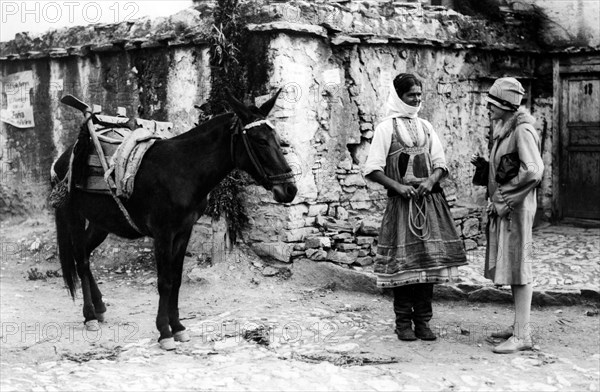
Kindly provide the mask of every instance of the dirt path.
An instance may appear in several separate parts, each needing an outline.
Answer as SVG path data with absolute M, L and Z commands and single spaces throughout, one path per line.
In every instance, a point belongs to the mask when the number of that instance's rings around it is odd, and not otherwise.
M 193 341 L 179 345 L 173 353 L 159 350 L 154 322 L 158 297 L 148 255 L 151 244 L 126 242 L 112 238 L 94 255 L 93 262 L 108 308 L 106 319 L 98 333 L 83 330 L 80 297 L 74 303 L 68 296 L 60 277 L 50 276 L 59 266 L 53 246 L 53 229 L 51 220 L 43 218 L 22 224 L 2 227 L 2 248 L 0 272 L 1 348 L 0 389 L 4 391 L 21 390 L 387 390 L 575 390 L 598 391 L 600 349 L 598 317 L 593 306 L 534 309 L 532 317 L 535 324 L 538 350 L 511 355 L 496 355 L 491 352 L 492 345 L 486 338 L 490 329 L 510 323 L 511 312 L 508 306 L 449 302 L 435 304 L 433 325 L 440 339 L 434 342 L 399 342 L 392 333 L 393 317 L 390 298 L 338 291 L 325 287 L 316 287 L 297 278 L 265 277 L 253 269 L 250 262 L 239 257 L 207 267 L 200 282 L 185 282 L 182 288 L 180 310 Z M 196 262 L 190 258 L 186 260 L 186 269 Z M 28 280 L 33 275 L 47 279 Z

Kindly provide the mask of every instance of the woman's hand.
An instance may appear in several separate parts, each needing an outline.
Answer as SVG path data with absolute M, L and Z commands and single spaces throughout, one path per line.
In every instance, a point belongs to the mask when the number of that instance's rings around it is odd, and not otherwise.
M 412 198 L 417 197 L 417 191 L 411 186 L 406 185 L 398 183 L 396 183 L 393 188 L 396 193 L 405 198 L 408 199 Z
M 487 160 L 483 157 L 477 153 L 478 154 L 473 154 L 469 162 L 478 168 L 482 168 L 487 164 Z
M 426 195 L 430 194 L 432 189 L 435 184 L 434 180 L 430 178 L 427 178 L 427 179 L 420 183 L 420 184 L 416 191 L 418 197 L 426 196 Z
M 488 215 L 492 216 L 497 215 L 497 212 L 494 203 L 490 202 L 488 202 L 486 210 Z
M 391 190 L 403 197 L 409 199 L 417 196 L 416 190 L 411 186 L 405 185 L 398 182 L 391 178 L 386 176 L 383 171 L 378 170 L 370 173 L 367 177 L 369 180 L 374 181 L 382 185 L 387 189 Z

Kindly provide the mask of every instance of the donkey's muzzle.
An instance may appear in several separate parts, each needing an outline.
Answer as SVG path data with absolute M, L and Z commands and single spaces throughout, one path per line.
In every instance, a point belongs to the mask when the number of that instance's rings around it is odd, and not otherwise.
M 290 181 L 291 182 L 286 182 L 274 185 L 273 186 L 272 190 L 275 200 L 280 203 L 288 203 L 292 201 L 295 197 L 297 193 L 297 188 L 294 182 Z

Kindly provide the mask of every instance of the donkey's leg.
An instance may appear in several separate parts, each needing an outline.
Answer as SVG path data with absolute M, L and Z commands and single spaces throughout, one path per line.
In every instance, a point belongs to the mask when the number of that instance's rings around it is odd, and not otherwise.
M 86 256 L 88 260 L 92 251 L 96 248 L 106 239 L 108 232 L 100 229 L 90 223 L 86 231 Z M 96 316 L 99 322 L 104 322 L 104 314 L 106 311 L 106 307 L 102 299 L 102 294 L 90 269 L 89 274 L 89 279 L 91 294 Z
M 185 254 L 191 233 L 192 228 L 188 228 L 177 236 L 174 242 L 173 250 L 174 254 L 173 263 L 174 279 L 170 297 L 169 310 L 169 323 L 175 339 L 177 341 L 185 342 L 190 340 L 189 334 L 185 331 L 185 327 L 180 323 L 178 304 L 179 292 L 182 280 L 182 274 Z
M 87 330 L 98 330 L 99 328 L 91 293 L 90 278 L 91 274 L 89 266 L 89 258 L 86 249 L 85 219 L 77 216 L 73 213 L 70 222 L 72 236 L 73 254 L 76 264 L 77 272 L 80 279 L 83 296 L 83 308 L 84 322 Z
M 157 283 L 159 294 L 159 302 L 158 311 L 156 319 L 156 326 L 160 334 L 159 341 L 162 349 L 171 350 L 175 349 L 175 345 L 169 322 L 169 311 L 170 297 L 172 290 L 175 272 L 173 268 L 173 254 L 172 250 L 173 246 L 173 237 L 171 233 L 162 234 L 155 236 L 154 244 L 158 278 Z

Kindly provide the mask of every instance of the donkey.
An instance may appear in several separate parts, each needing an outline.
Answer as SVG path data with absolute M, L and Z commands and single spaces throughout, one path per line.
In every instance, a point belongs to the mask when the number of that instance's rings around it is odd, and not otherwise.
M 55 209 L 57 240 L 63 277 L 71 296 L 75 298 L 76 286 L 79 280 L 83 294 L 83 317 L 87 329 L 97 330 L 106 310 L 102 295 L 91 271 L 89 260 L 91 252 L 104 241 L 109 233 L 130 239 L 146 236 L 153 237 L 159 299 L 156 326 L 160 334 L 159 341 L 162 348 L 169 351 L 175 348 L 175 341 L 190 341 L 189 335 L 180 321 L 178 305 L 184 257 L 194 224 L 205 210 L 209 193 L 235 168 L 244 170 L 266 189 L 272 191 L 275 201 L 282 203 L 292 202 L 297 192 L 293 173 L 284 156 L 279 138 L 273 126 L 266 118 L 274 105 L 280 91 L 260 107 L 245 105 L 228 93 L 226 98 L 234 112 L 221 114 L 176 137 L 156 141 L 146 153 L 137 173 L 131 198 L 121 201 L 130 217 L 126 218 L 111 195 L 87 192 L 73 187 L 67 201 Z M 58 179 L 63 179 L 68 175 L 72 146 L 58 158 L 53 167 Z M 92 147 L 87 129 L 84 124 L 74 148 L 85 157 Z M 79 159 L 75 153 L 73 168 Z

